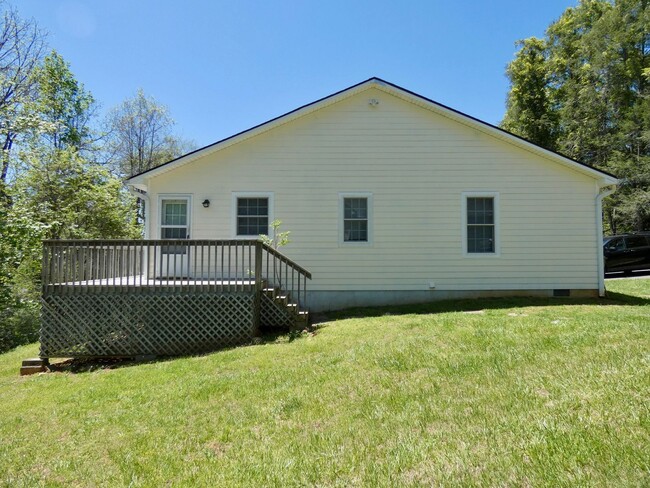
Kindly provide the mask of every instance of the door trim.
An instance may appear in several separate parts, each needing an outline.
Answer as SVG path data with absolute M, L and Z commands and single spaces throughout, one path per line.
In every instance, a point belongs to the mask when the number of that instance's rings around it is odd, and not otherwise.
M 159 239 L 162 239 L 163 200 L 179 200 L 183 199 L 187 201 L 187 239 L 192 235 L 193 214 L 192 207 L 193 194 L 159 194 L 158 197 L 157 235 Z

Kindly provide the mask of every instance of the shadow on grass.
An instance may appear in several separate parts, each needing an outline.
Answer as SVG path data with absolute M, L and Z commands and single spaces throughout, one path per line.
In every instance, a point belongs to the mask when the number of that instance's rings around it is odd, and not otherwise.
M 248 342 L 238 345 L 224 346 L 194 354 L 173 356 L 149 356 L 102 358 L 70 358 L 51 363 L 49 367 L 50 372 L 57 373 L 89 373 L 102 370 L 111 370 L 148 364 L 161 363 L 183 358 L 199 357 L 240 347 L 275 343 L 284 337 L 289 342 L 315 334 L 321 325 L 315 324 L 300 330 L 286 330 L 274 328 L 266 328 L 261 331 L 261 335 Z
M 607 292 L 607 297 L 601 300 L 602 304 L 627 305 L 642 306 L 646 306 L 650 305 L 650 299 L 642 297 L 620 293 L 612 292 Z
M 487 298 L 448 300 L 405 305 L 391 305 L 387 306 L 354 308 L 326 313 L 325 320 L 337 320 L 351 318 L 376 317 L 386 315 L 434 314 L 439 313 L 479 311 L 529 307 L 543 307 L 575 305 L 619 305 L 650 306 L 650 299 L 621 293 L 608 292 L 606 298 L 515 297 L 499 298 Z
M 283 339 L 290 342 L 314 335 L 329 321 L 353 318 L 368 318 L 389 315 L 429 314 L 532 307 L 595 305 L 608 306 L 613 305 L 650 306 L 650 299 L 621 293 L 609 292 L 606 298 L 546 298 L 524 297 L 492 298 L 448 300 L 406 305 L 355 308 L 318 314 L 314 314 L 312 324 L 306 328 L 292 331 L 271 328 L 263 329 L 261 336 L 248 343 L 244 343 L 238 346 L 226 346 L 194 355 L 178 356 L 153 356 L 138 358 L 81 358 L 69 359 L 49 365 L 51 372 L 88 373 L 100 370 L 108 370 L 154 363 L 161 363 L 181 358 L 198 357 L 244 346 L 271 344 Z
M 316 335 L 318 330 L 322 328 L 322 321 L 314 322 L 313 320 L 310 325 L 299 329 L 293 329 L 291 330 L 275 328 L 262 328 L 262 333 L 259 339 L 253 343 L 264 344 L 276 343 L 280 339 L 287 339 L 288 342 L 292 342 L 299 339 Z
M 101 370 L 112 370 L 127 367 L 137 366 L 150 363 L 159 363 L 177 359 L 181 356 L 177 357 L 153 357 L 143 360 L 130 357 L 102 358 L 71 358 L 52 363 L 48 366 L 51 373 L 71 373 L 75 374 L 84 373 L 89 373 Z

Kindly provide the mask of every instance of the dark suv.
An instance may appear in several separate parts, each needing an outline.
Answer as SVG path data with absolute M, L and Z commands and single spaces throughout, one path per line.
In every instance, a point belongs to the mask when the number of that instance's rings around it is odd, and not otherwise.
M 605 270 L 606 273 L 618 271 L 622 271 L 627 274 L 634 270 L 650 269 L 650 232 L 646 233 L 642 233 L 605 237 L 604 240 L 604 248 Z

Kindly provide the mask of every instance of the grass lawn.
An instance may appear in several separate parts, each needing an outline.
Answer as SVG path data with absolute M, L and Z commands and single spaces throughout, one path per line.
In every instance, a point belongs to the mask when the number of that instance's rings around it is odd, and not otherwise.
M 20 360 L 37 354 L 37 345 L 26 346 L 0 356 L 0 485 L 13 486 L 427 486 L 438 485 L 493 486 L 650 486 L 650 279 L 608 281 L 609 300 L 531 299 L 498 299 L 446 302 L 420 306 L 362 310 L 334 315 L 315 332 L 291 341 L 285 335 L 263 343 L 202 356 L 75 373 L 53 373 L 19 378 Z

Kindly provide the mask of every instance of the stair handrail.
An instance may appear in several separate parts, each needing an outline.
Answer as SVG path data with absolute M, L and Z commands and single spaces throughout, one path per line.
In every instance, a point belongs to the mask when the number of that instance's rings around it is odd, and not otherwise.
M 260 241 L 262 245 L 262 249 L 273 255 L 293 268 L 297 271 L 304 275 L 309 279 L 312 279 L 312 276 L 310 272 L 282 253 L 265 243 Z
M 259 277 L 263 277 L 270 288 L 279 288 L 290 297 L 290 301 L 296 305 L 295 311 L 299 313 L 307 308 L 307 281 L 312 279 L 313 274 L 276 249 L 259 240 L 257 244 L 259 251 L 261 264 L 262 260 L 261 256 L 264 251 L 266 255 L 266 266 L 265 270 L 259 269 L 260 273 Z

